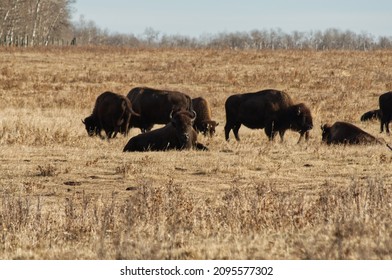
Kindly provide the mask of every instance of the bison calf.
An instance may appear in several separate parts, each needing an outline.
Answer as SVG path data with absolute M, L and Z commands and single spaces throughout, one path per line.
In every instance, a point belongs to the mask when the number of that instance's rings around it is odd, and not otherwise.
M 93 111 L 91 115 L 82 120 L 83 123 L 89 136 L 99 135 L 102 139 L 101 131 L 104 130 L 108 138 L 115 138 L 118 132 L 126 135 L 128 134 L 129 123 L 132 115 L 139 115 L 132 110 L 131 102 L 124 96 L 111 92 L 107 91 L 97 97 Z
M 124 148 L 122 152 L 141 151 L 162 151 L 172 149 L 176 149 L 178 150 L 195 148 L 201 150 L 208 150 L 208 148 L 197 142 L 197 134 L 193 127 L 193 122 L 196 117 L 196 113 L 182 110 L 170 114 L 170 122 L 164 127 L 141 134 L 131 138 Z
M 228 140 L 230 131 L 233 130 L 236 140 L 240 140 L 238 132 L 242 124 L 251 129 L 261 129 L 265 128 L 265 132 L 269 139 L 273 140 L 278 131 L 282 141 L 286 130 L 291 129 L 300 133 L 300 137 L 298 142 L 300 142 L 304 135 L 308 140 L 308 131 L 312 129 L 313 123 L 311 113 L 309 109 L 303 103 L 295 105 L 290 97 L 284 92 L 270 89 L 252 93 L 238 94 L 228 97 L 225 103 L 226 116 L 225 135 L 226 140 Z
M 202 97 L 192 98 L 192 103 L 193 109 L 196 113 L 196 118 L 194 122 L 194 127 L 196 131 L 197 132 L 201 132 L 204 136 L 208 135 L 211 137 L 215 134 L 215 130 L 216 126 L 218 126 L 219 123 L 211 119 L 211 110 L 210 106 L 208 102 L 205 98 Z
M 335 122 L 332 126 L 327 124 L 321 126 L 322 134 L 322 141 L 328 144 L 381 144 L 383 143 L 373 136 L 354 125 L 350 123 L 344 122 Z

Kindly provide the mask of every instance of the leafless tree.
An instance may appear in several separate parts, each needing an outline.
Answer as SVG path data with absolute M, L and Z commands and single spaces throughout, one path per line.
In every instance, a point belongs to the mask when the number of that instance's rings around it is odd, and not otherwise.
M 33 45 L 42 44 L 47 45 L 52 38 L 57 37 L 62 37 L 69 28 L 71 24 L 70 21 L 72 10 L 72 6 L 75 2 L 75 0 L 0 0 L 0 39 L 5 40 L 13 44 L 15 40 L 22 38 L 26 43 Z
M 249 32 L 224 32 L 216 34 L 205 34 L 198 38 L 181 35 L 167 35 L 148 26 L 140 36 L 129 34 L 112 33 L 108 30 L 99 28 L 94 21 L 86 20 L 83 15 L 77 22 L 71 22 L 71 17 L 75 0 L 0 0 L 0 44 L 19 45 L 50 45 L 56 38 L 79 45 L 112 45 L 117 46 L 163 48 L 207 48 L 241 50 L 248 49 L 260 50 L 265 49 L 303 49 L 326 50 L 334 49 L 357 50 L 366 50 L 392 48 L 392 37 L 383 36 L 377 39 L 371 34 L 364 32 L 358 34 L 348 30 L 344 31 L 334 28 L 327 29 L 323 31 L 314 31 L 304 32 L 296 31 L 289 33 L 284 32 L 280 29 L 265 29 L 261 30 L 255 29 Z

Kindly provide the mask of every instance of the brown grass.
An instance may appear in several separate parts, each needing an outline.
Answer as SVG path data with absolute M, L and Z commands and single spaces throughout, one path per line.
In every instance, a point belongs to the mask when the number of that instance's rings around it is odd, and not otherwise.
M 391 137 L 378 134 L 378 122 L 360 123 L 358 118 L 364 112 L 378 107 L 378 95 L 392 88 L 392 51 L 359 52 L 337 51 L 320 52 L 306 51 L 274 51 L 160 50 L 138 50 L 107 48 L 72 48 L 26 49 L 1 48 L 0 83 L 0 240 L 0 259 L 392 259 L 392 233 L 389 226 L 392 222 L 391 153 L 385 146 L 331 147 L 321 144 L 320 124 L 339 120 L 351 122 L 391 143 Z M 126 94 L 131 88 L 142 85 L 183 91 L 194 97 L 203 95 L 211 103 L 213 116 L 219 123 L 216 137 L 211 139 L 200 136 L 200 141 L 210 146 L 209 152 L 183 151 L 136 153 L 121 153 L 129 138 L 118 137 L 110 142 L 88 137 L 80 120 L 90 114 L 96 97 L 105 90 Z M 297 101 L 306 103 L 312 110 L 315 125 L 308 143 L 296 144 L 299 134 L 288 131 L 284 144 L 277 141 L 269 143 L 263 131 L 241 128 L 242 143 L 224 141 L 223 129 L 225 122 L 224 102 L 230 94 L 261 90 L 274 87 L 286 91 Z M 139 133 L 135 128 L 130 135 Z

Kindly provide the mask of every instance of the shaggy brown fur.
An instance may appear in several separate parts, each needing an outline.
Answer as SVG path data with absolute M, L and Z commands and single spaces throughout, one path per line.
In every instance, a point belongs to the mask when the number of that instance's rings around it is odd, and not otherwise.
M 166 124 L 170 122 L 170 113 L 174 110 L 178 110 L 182 109 L 192 111 L 192 105 L 191 98 L 187 95 L 183 93 L 175 91 L 160 90 L 146 87 L 135 87 L 127 95 L 128 99 L 132 102 L 133 109 L 141 116 L 132 118 L 130 122 L 130 127 L 135 127 L 140 128 L 142 132 L 150 131 L 154 124 Z
M 238 132 L 242 124 L 252 129 L 261 129 L 265 128 L 265 132 L 269 139 L 273 140 L 277 132 L 279 132 L 282 142 L 284 134 L 287 129 L 291 129 L 300 133 L 299 141 L 305 136 L 308 140 L 308 132 L 313 126 L 312 116 L 310 110 L 303 103 L 295 105 L 292 100 L 285 92 L 270 89 L 253 93 L 239 94 L 233 95 L 227 98 L 225 105 L 226 114 L 225 137 L 228 141 L 230 132 L 232 129 L 238 142 L 240 140 Z
M 202 132 L 204 136 L 208 135 L 211 137 L 215 134 L 215 130 L 216 126 L 218 126 L 219 123 L 211 119 L 211 110 L 210 106 L 208 102 L 205 98 L 202 97 L 192 98 L 192 104 L 193 108 L 197 115 L 194 123 L 194 127 L 197 132 Z
M 172 114 L 171 122 L 164 127 L 141 134 L 131 138 L 124 148 L 122 152 L 141 151 L 161 151 L 173 149 L 177 149 L 179 150 L 195 148 L 201 150 L 208 150 L 208 148 L 197 142 L 197 134 L 193 127 L 193 122 L 196 116 L 196 115 L 184 110 L 180 110 Z

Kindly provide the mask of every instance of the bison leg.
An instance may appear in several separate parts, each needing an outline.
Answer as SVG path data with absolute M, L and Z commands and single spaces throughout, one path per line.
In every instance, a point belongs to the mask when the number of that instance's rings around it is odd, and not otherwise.
M 118 128 L 110 127 L 108 127 L 104 129 L 107 137 L 108 139 L 113 138 L 115 138 L 117 134 L 118 130 Z
M 384 126 L 385 127 L 385 131 L 388 135 L 390 132 L 389 127 L 389 123 L 391 119 L 391 116 L 386 116 L 384 113 L 381 117 L 381 121 L 380 132 L 381 134 L 384 130 Z
M 240 138 L 238 133 L 241 126 L 241 124 L 234 126 L 233 131 L 235 137 L 237 141 L 240 141 Z
M 277 131 L 274 131 L 273 128 L 272 122 L 271 124 L 266 126 L 265 128 L 265 132 L 270 141 L 271 141 L 275 138 Z M 282 135 L 281 136 L 282 138 Z
M 124 120 L 125 120 L 120 126 L 120 128 L 119 132 L 123 134 L 125 135 L 123 136 L 127 136 L 129 132 L 130 128 L 130 124 L 131 114 L 127 114 L 129 115 L 125 115 Z
M 305 131 L 307 132 L 300 132 L 300 136 L 298 141 L 297 144 L 299 144 L 302 140 L 304 137 L 305 135 L 305 140 L 308 141 L 309 137 L 309 131 Z
M 229 139 L 229 134 L 232 128 L 229 124 L 226 124 L 224 128 L 225 132 L 225 138 L 227 142 Z
M 281 130 L 280 129 L 279 134 L 281 141 L 282 143 L 284 140 L 284 138 L 285 130 Z
M 105 131 L 107 138 L 108 139 L 112 138 L 112 133 L 114 132 L 107 130 L 105 130 Z
M 106 137 L 103 136 L 101 132 L 103 131 L 100 129 L 97 131 L 97 135 L 101 138 L 99 139 L 103 139 Z

